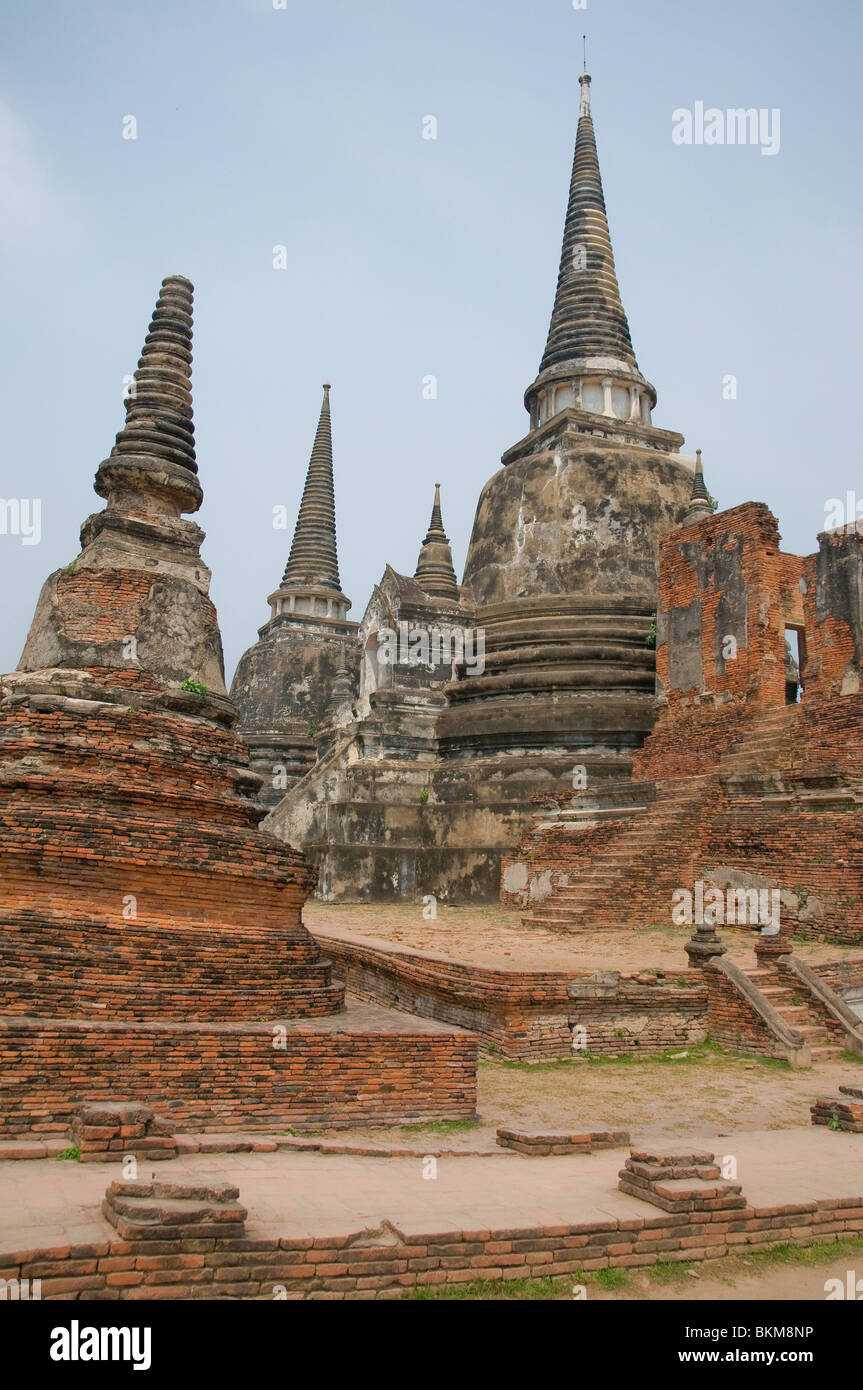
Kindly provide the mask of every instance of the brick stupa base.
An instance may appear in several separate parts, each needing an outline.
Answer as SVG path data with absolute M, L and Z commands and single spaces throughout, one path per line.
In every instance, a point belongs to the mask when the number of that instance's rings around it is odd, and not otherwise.
M 97 472 L 96 489 L 108 506 L 82 526 L 80 555 L 45 581 L 18 671 L 0 679 L 0 1065 L 0 1136 L 63 1134 L 80 1102 L 103 1103 L 116 1096 L 149 1107 L 176 1126 L 222 1130 L 466 1117 L 474 1114 L 476 1041 L 470 1036 L 379 1009 L 345 1010 L 344 990 L 300 919 L 315 877 L 299 852 L 257 829 L 266 809 L 255 799 L 261 782 L 232 726 L 238 716 L 225 691 L 218 621 L 208 594 L 209 573 L 198 552 L 204 533 L 181 515 L 201 505 L 191 421 L 191 284 L 179 276 L 164 281 L 116 446 Z

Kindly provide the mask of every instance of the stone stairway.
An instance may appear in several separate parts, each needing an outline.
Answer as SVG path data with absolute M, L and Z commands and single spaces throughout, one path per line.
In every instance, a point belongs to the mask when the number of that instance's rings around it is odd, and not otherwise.
M 719 769 L 721 777 L 755 772 L 760 773 L 776 770 L 790 766 L 793 756 L 795 731 L 799 720 L 798 705 L 788 705 L 760 713 L 756 725 L 727 753 L 720 758 Z
M 769 969 L 760 967 L 746 972 L 749 979 L 787 1023 L 803 1035 L 804 1044 L 809 1048 L 813 1062 L 840 1060 L 843 1054 L 843 1046 L 833 1038 L 801 991 L 797 991 L 777 978 Z
M 699 833 L 715 814 L 721 795 L 720 781 L 733 797 L 736 783 L 791 766 L 799 706 L 785 706 L 762 713 L 757 723 L 719 762 L 717 774 L 675 779 L 656 785 L 655 799 L 649 804 L 635 804 L 622 786 L 618 806 L 606 806 L 601 814 L 607 820 L 627 818 L 629 823 L 604 848 L 600 848 L 575 883 L 558 888 L 522 920 L 524 924 L 552 930 L 573 931 L 626 926 L 630 922 L 641 924 L 651 920 L 669 920 L 673 890 L 691 885 L 699 844 Z M 558 814 L 551 823 L 557 829 L 598 823 L 598 813 L 576 807 Z
M 645 907 L 662 900 L 670 911 L 673 890 L 685 885 L 692 872 L 691 853 L 696 848 L 693 830 L 711 810 L 716 797 L 710 795 L 711 776 L 667 784 L 659 790 L 651 807 L 625 808 L 631 823 L 581 873 L 577 884 L 557 889 L 548 900 L 523 919 L 526 924 L 553 930 L 573 931 L 626 925 L 629 918 L 638 918 Z

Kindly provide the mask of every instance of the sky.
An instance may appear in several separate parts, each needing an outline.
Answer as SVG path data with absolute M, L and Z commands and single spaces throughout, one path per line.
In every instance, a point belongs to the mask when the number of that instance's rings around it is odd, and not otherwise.
M 91 482 L 123 422 L 123 378 L 135 368 L 162 277 L 182 273 L 195 283 L 194 405 L 205 546 L 225 647 L 227 678 L 265 620 L 288 555 L 291 532 L 273 528 L 274 507 L 296 516 L 325 380 L 331 383 L 341 585 L 358 621 L 386 563 L 412 575 L 438 481 L 458 574 L 462 572 L 479 490 L 528 428 L 522 393 L 537 371 L 551 313 L 578 110 L 583 34 L 587 34 L 595 129 L 620 287 L 640 367 L 659 392 L 653 423 L 685 434 L 685 454 L 702 447 L 707 485 L 723 507 L 765 500 L 779 518 L 784 550 L 811 553 L 830 497 L 863 494 L 857 427 L 861 286 L 858 68 L 863 14 L 848 0 L 724 0 L 586 0 L 365 0 L 152 0 L 132 7 L 112 0 L 48 0 L 5 10 L 0 58 L 0 402 L 3 497 L 41 501 L 41 538 L 0 533 L 0 671 L 16 667 L 44 577 L 77 555 L 80 522 L 102 507 Z M 759 146 L 675 144 L 673 112 L 703 106 L 779 109 L 779 152 L 765 156 Z M 286 269 L 273 268 L 275 246 L 284 246 Z M 437 399 L 423 395 L 427 376 L 437 378 Z M 434 115 L 438 138 L 422 138 Z

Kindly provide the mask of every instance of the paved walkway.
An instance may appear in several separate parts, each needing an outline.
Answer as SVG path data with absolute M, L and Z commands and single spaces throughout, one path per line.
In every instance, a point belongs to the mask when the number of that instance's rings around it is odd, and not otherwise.
M 247 1231 L 250 1237 L 345 1234 L 379 1226 L 385 1219 L 407 1233 L 527 1227 L 656 1214 L 656 1209 L 617 1191 L 617 1175 L 628 1152 L 624 1148 L 590 1156 L 532 1159 L 505 1153 L 492 1157 L 467 1156 L 437 1159 L 437 1178 L 424 1178 L 422 1158 L 365 1158 L 298 1153 L 195 1155 L 157 1165 L 139 1164 L 139 1177 L 149 1178 L 154 1170 L 162 1180 L 236 1184 L 248 1212 Z M 756 1207 L 863 1195 L 863 1137 L 814 1128 L 729 1135 L 692 1134 L 680 1139 L 667 1151 L 705 1148 L 720 1155 L 734 1154 L 744 1194 Z M 121 1174 L 120 1166 L 39 1160 L 0 1163 L 0 1251 L 103 1240 L 114 1232 L 99 1212 L 105 1187 Z

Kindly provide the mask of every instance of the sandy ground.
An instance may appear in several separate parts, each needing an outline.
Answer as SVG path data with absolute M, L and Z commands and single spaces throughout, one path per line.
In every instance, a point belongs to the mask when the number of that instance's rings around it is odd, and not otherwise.
M 703 1264 L 691 1274 L 683 1273 L 668 1284 L 658 1284 L 644 1273 L 627 1280 L 624 1288 L 614 1291 L 590 1288 L 588 1298 L 596 1300 L 627 1300 L 716 1301 L 745 1300 L 822 1301 L 826 1300 L 825 1281 L 837 1277 L 847 1289 L 847 1273 L 850 1268 L 859 1277 L 863 1277 L 863 1247 L 836 1258 L 824 1260 L 810 1266 L 780 1264 L 765 1268 L 742 1259 L 716 1261 L 717 1273 L 705 1272 Z M 768 1319 L 770 1326 L 776 1319 Z
M 488 967 L 514 971 L 536 970 L 585 971 L 612 969 L 627 974 L 644 968 L 684 974 L 689 966 L 684 948 L 692 929 L 661 925 L 630 930 L 560 933 L 522 925 L 521 914 L 493 905 L 470 907 L 438 906 L 435 920 L 424 919 L 421 902 L 392 906 L 376 904 L 329 904 L 311 901 L 304 907 L 303 918 L 308 928 L 386 945 L 442 955 Z M 860 948 L 794 941 L 794 949 L 801 959 L 813 963 L 861 958 Z M 721 932 L 730 957 L 743 968 L 754 968 L 753 932 L 742 928 Z
M 707 1271 L 702 1263 L 687 1271 L 685 1267 L 671 1273 L 667 1281 L 660 1282 L 643 1271 L 631 1271 L 621 1288 L 606 1289 L 594 1283 L 582 1286 L 586 1302 L 669 1301 L 677 1302 L 782 1301 L 818 1302 L 827 1300 L 826 1281 L 839 1278 L 847 1295 L 849 1270 L 863 1280 L 863 1251 L 862 1247 L 837 1257 L 814 1258 L 811 1264 L 779 1263 L 765 1265 L 741 1257 L 716 1260 Z M 689 1340 L 679 1342 L 681 1349 L 734 1345 L 730 1338 L 724 1342 Z M 569 1301 L 580 1297 L 574 1283 L 571 1290 L 565 1284 L 551 1301 Z M 698 1314 L 692 1325 L 723 1326 L 724 1319 Z M 760 1349 L 778 1345 L 765 1339 L 752 1344 Z M 783 1319 L 765 1317 L 765 1326 L 782 1325 Z M 499 1295 L 505 1301 L 518 1296 L 503 1293 Z M 795 1318 L 795 1326 L 805 1322 L 805 1318 Z
M 436 1144 L 449 1148 L 493 1149 L 498 1126 L 548 1132 L 579 1131 L 589 1128 L 629 1129 L 634 1144 L 669 1144 L 682 1135 L 787 1129 L 810 1125 L 810 1107 L 819 1095 L 835 1095 L 839 1084 L 863 1084 L 863 1062 L 851 1059 L 819 1063 L 809 1070 L 795 1071 L 785 1065 L 696 1046 L 671 1060 L 591 1061 L 575 1058 L 556 1063 L 529 1064 L 487 1060 L 478 1065 L 478 1126 L 439 1132 Z M 418 1133 L 415 1141 L 410 1127 L 329 1132 L 329 1137 L 338 1142 L 362 1141 L 377 1144 L 424 1144 Z

